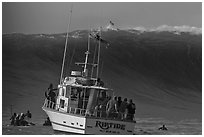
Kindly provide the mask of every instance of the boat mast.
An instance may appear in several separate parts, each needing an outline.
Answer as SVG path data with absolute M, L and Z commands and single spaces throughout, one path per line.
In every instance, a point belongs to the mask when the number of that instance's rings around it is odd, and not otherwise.
M 90 51 L 90 43 L 89 32 L 88 35 L 88 48 L 86 52 L 85 53 L 86 55 L 84 67 L 83 73 L 84 72 L 86 78 L 88 75 L 88 71 L 87 67 L 88 61 L 88 55 L 90 54 L 89 49 Z
M 96 63 L 95 62 L 96 54 L 97 50 L 97 46 L 95 46 L 94 55 L 93 59 L 93 63 L 92 64 Z M 92 65 L 91 74 L 91 78 L 93 78 L 94 65 Z
M 62 79 L 64 71 L 64 65 L 65 61 L 66 53 L 68 42 L 69 32 L 71 21 L 72 11 L 73 5 L 71 5 L 71 7 L 69 19 L 69 23 L 67 28 L 67 32 L 65 45 L 63 58 L 61 70 L 60 83 L 61 85 L 62 83 Z
M 100 56 L 100 51 L 101 41 L 100 37 L 101 39 L 101 28 L 100 26 L 99 35 L 99 43 L 98 50 L 98 54 L 97 67 L 97 71 L 96 78 L 99 78 L 99 70 Z

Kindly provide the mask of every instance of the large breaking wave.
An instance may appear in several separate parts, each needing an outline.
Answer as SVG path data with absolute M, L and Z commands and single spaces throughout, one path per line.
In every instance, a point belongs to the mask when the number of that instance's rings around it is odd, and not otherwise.
M 174 119 L 183 118 L 201 118 L 202 94 L 202 34 L 195 35 L 187 32 L 180 32 L 179 35 L 169 31 L 144 31 L 142 34 L 140 30 L 134 29 L 129 30 L 120 30 L 116 31 L 112 30 L 102 32 L 103 38 L 107 40 L 110 44 L 108 48 L 104 45 L 102 46 L 101 59 L 101 66 L 100 74 L 107 87 L 114 89 L 116 95 L 120 95 L 124 97 L 132 98 L 135 102 L 137 107 L 136 117 L 166 117 Z M 9 115 L 9 105 L 13 105 L 13 111 L 25 111 L 29 109 L 33 111 L 34 115 L 39 116 L 43 114 L 41 107 L 44 97 L 44 92 L 51 81 L 56 87 L 59 82 L 60 69 L 62 60 L 63 51 L 65 40 L 65 34 L 38 34 L 28 35 L 15 33 L 13 34 L 3 34 L 3 46 L 2 50 L 3 58 L 2 64 L 3 84 L 3 115 Z M 84 52 L 86 51 L 88 31 L 84 30 L 70 32 L 66 66 L 65 70 L 69 71 L 72 69 L 83 69 L 73 65 L 70 66 L 70 58 L 73 58 L 72 63 L 77 62 L 84 61 Z M 94 51 L 94 46 L 98 43 L 91 41 L 91 50 Z M 91 57 L 95 54 L 92 52 Z

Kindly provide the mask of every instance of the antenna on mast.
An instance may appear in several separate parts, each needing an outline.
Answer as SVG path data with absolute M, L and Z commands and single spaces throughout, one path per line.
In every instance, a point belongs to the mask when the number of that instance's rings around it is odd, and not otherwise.
M 68 35 L 70 27 L 72 14 L 73 4 L 71 4 L 71 7 L 69 19 L 69 23 L 67 29 L 66 41 L 65 44 L 64 53 L 62 65 L 61 72 L 60 81 L 60 85 L 62 83 L 62 79 L 64 71 L 64 65 L 66 56 L 66 52 L 68 43 L 68 39 L 69 35 Z
M 86 67 L 91 66 L 92 66 L 92 68 L 98 64 L 94 64 L 94 62 L 92 63 L 88 63 L 88 60 L 90 52 L 90 32 L 88 32 L 88 36 L 87 39 L 88 37 L 87 51 L 85 53 L 86 57 L 85 55 L 85 62 L 83 63 L 77 62 L 74 64 L 78 65 L 82 65 L 84 68 L 82 73 L 82 77 L 88 78 L 89 77 L 88 74 L 88 68 Z M 91 76 L 90 76 L 92 79 L 92 73 L 94 72 L 91 72 Z

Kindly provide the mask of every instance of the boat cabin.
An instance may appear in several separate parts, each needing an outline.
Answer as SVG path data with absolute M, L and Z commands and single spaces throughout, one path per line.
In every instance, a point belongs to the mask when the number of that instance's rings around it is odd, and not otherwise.
M 83 79 L 80 77 L 67 77 L 66 79 L 65 77 L 63 84 L 62 84 L 58 86 L 59 90 L 59 92 L 55 103 L 59 105 L 54 105 L 55 109 L 59 111 L 82 115 L 87 115 L 91 116 L 95 115 L 96 116 L 100 106 L 101 111 L 103 109 L 105 113 L 106 104 L 110 99 L 113 94 L 113 92 L 106 88 L 97 85 L 93 85 L 93 83 L 96 83 L 96 80 L 92 79 Z

